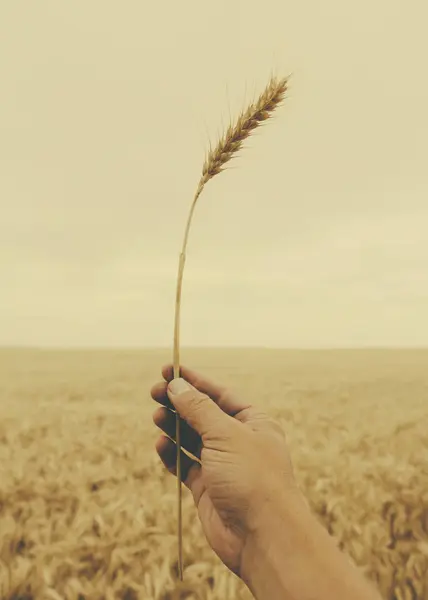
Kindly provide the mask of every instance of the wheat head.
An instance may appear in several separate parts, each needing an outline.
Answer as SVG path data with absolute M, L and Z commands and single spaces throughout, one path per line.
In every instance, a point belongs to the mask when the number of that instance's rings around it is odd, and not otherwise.
M 200 185 L 204 186 L 208 181 L 223 170 L 224 165 L 232 159 L 233 155 L 237 153 L 242 147 L 243 143 L 257 127 L 269 119 L 273 112 L 284 99 L 288 86 L 288 78 L 277 79 L 273 76 L 269 83 L 256 102 L 252 104 L 243 112 L 239 116 L 235 125 L 229 127 L 214 149 L 210 150 L 203 166 L 202 175 Z

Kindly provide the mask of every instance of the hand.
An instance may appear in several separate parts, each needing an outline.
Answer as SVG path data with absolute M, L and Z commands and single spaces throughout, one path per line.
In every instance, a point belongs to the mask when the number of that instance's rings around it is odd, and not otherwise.
M 176 474 L 176 451 L 175 438 L 176 418 L 174 408 L 181 416 L 181 446 L 193 456 L 181 452 L 182 470 L 182 480 L 192 493 L 207 540 L 220 559 L 237 575 L 241 575 L 244 550 L 250 537 L 264 523 L 273 506 L 286 502 L 290 499 L 303 501 L 296 485 L 283 431 L 277 423 L 262 412 L 236 397 L 227 389 L 208 380 L 187 368 L 181 368 L 182 379 L 173 380 L 173 367 L 169 365 L 161 370 L 165 381 L 154 386 L 151 391 L 152 398 L 163 405 L 154 412 L 153 421 L 169 437 L 161 436 L 155 446 L 163 463 L 171 473 Z

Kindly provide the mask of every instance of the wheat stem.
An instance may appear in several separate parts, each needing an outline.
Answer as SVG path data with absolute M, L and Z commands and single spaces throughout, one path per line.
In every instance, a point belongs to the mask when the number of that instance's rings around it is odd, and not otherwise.
M 191 207 L 186 225 L 182 249 L 179 259 L 179 264 L 177 281 L 175 311 L 174 334 L 173 375 L 174 379 L 180 377 L 180 360 L 179 356 L 180 340 L 180 320 L 181 298 L 182 286 L 187 246 L 190 228 L 197 200 L 203 188 L 199 185 Z M 180 420 L 178 413 L 176 413 L 176 446 L 177 450 L 176 469 L 178 491 L 178 569 L 179 579 L 183 582 L 182 540 L 182 486 L 181 463 L 181 443 Z
M 251 104 L 245 111 L 240 114 L 235 125 L 229 127 L 214 149 L 210 148 L 202 169 L 202 174 L 192 202 L 185 229 L 183 243 L 179 259 L 176 293 L 174 331 L 173 364 L 173 374 L 174 378 L 180 377 L 180 318 L 182 286 L 188 240 L 191 224 L 198 199 L 208 181 L 225 169 L 224 167 L 242 147 L 244 140 L 259 126 L 268 119 L 284 98 L 288 83 L 288 78 L 277 79 L 273 76 L 268 85 L 255 103 Z M 176 466 L 178 501 L 178 567 L 179 579 L 183 581 L 182 534 L 182 485 L 181 452 L 180 417 L 176 412 L 176 445 L 177 453 Z

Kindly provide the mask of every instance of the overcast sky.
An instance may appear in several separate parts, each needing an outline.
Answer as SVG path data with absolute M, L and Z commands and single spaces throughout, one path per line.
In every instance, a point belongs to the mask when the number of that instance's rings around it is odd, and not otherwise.
M 77 346 L 163 346 L 171 344 L 177 262 L 187 214 L 210 138 L 215 142 L 224 123 L 264 88 L 272 70 L 281 75 L 293 72 L 288 100 L 273 119 L 251 139 L 232 168 L 210 182 L 200 200 L 191 231 L 183 292 L 182 345 L 249 345 L 299 347 L 428 345 L 428 80 L 426 76 L 428 4 L 423 0 L 362 0 L 350 4 L 342 0 L 268 1 L 239 0 L 150 2 L 139 0 L 76 0 L 72 2 L 13 0 L 0 5 L 0 345 Z

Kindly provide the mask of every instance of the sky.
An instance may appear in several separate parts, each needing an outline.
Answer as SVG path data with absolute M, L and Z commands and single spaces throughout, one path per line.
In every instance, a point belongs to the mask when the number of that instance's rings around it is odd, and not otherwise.
M 291 75 L 287 99 L 271 120 L 251 138 L 231 168 L 209 182 L 198 203 L 190 235 L 182 299 L 181 341 L 183 346 L 343 347 L 363 346 L 428 346 L 428 82 L 426 75 L 428 4 L 422 0 L 362 0 L 356 4 L 335 0 L 269 0 L 262 5 L 252 0 L 157 2 L 99 0 L 66 2 L 13 0 L 0 5 L 0 345 L 135 347 L 172 346 L 177 264 L 187 215 L 208 147 L 243 107 L 262 91 L 271 74 Z

